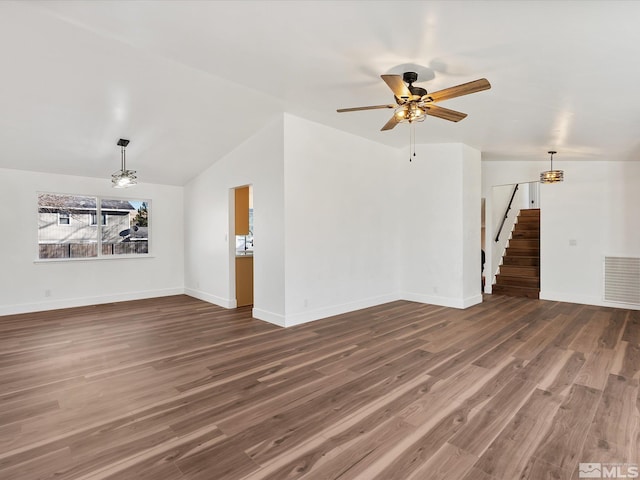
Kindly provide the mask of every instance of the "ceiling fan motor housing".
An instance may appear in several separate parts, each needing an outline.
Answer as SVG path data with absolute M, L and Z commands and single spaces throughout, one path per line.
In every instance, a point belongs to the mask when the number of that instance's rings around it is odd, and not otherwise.
M 416 72 L 404 72 L 403 77 L 403 81 L 408 84 L 408 88 L 412 95 L 422 97 L 427 94 L 427 90 L 423 88 L 419 87 L 413 86 L 413 82 L 417 81 L 418 75 Z
M 403 81 L 406 83 L 411 84 L 417 81 L 418 75 L 416 72 L 404 72 L 403 77 Z

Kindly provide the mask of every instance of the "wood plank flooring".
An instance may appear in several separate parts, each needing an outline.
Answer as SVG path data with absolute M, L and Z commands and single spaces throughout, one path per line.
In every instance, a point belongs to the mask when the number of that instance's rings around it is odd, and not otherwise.
M 493 295 L 472 309 L 460 310 L 400 301 L 283 330 L 251 318 L 249 308 L 227 310 L 184 296 L 0 317 L 0 479 L 32 479 L 267 480 L 311 479 L 416 480 L 578 479 L 578 462 L 640 463 L 640 312 Z

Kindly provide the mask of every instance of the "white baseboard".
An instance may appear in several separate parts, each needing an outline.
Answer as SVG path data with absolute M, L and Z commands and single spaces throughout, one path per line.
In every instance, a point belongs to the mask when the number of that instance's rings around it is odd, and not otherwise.
M 585 295 L 564 293 L 560 292 L 552 292 L 541 290 L 539 299 L 543 300 L 547 300 L 581 304 L 625 309 L 634 310 L 640 310 L 640 305 L 629 304 L 605 301 L 602 298 Z
M 237 307 L 236 299 L 227 299 L 220 297 L 198 290 L 189 288 L 185 288 L 184 291 L 185 294 L 190 296 L 228 309 L 232 309 Z
M 184 294 L 184 288 L 180 287 L 176 288 L 142 291 L 108 295 L 76 298 L 71 298 L 56 300 L 51 300 L 44 302 L 38 302 L 22 304 L 0 306 L 0 316 L 5 315 L 10 315 L 60 309 L 86 306 L 152 298 Z
M 457 298 L 446 297 L 427 295 L 409 292 L 403 292 L 401 295 L 401 299 L 405 300 L 434 305 L 449 307 L 453 308 L 464 309 L 482 302 L 482 295 L 478 294 L 471 297 L 461 299 Z
M 318 309 L 306 312 L 302 312 L 291 315 L 286 315 L 285 320 L 285 326 L 289 327 L 333 316 L 379 305 L 402 299 L 398 294 L 388 294 L 381 296 L 367 298 L 357 301 Z
M 476 295 L 462 299 L 462 303 L 463 304 L 462 308 L 465 309 L 483 302 L 483 297 L 481 293 Z
M 253 308 L 252 312 L 252 316 L 257 319 L 268 322 L 281 327 L 285 327 L 285 318 L 283 315 L 256 308 Z

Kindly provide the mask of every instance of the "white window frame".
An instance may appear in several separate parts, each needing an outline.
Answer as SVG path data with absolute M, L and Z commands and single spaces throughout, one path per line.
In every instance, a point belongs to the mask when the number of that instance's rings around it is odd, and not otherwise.
M 36 255 L 34 263 L 45 263 L 66 262 L 126 259 L 153 258 L 152 250 L 153 226 L 152 200 L 147 198 L 145 199 L 129 196 L 109 195 L 107 196 L 103 195 L 39 191 L 36 194 L 36 227 L 35 231 L 36 243 Z M 43 194 L 96 198 L 96 213 L 97 217 L 101 217 L 102 213 L 101 205 L 103 200 L 117 200 L 139 202 L 147 203 L 148 217 L 147 253 L 133 254 L 118 254 L 104 255 L 102 252 L 102 228 L 109 225 L 91 225 L 91 216 L 89 220 L 89 225 L 97 227 L 97 256 L 93 257 L 63 258 L 40 258 L 39 241 L 39 212 L 38 195 Z M 58 224 L 68 226 L 71 224 L 71 214 L 68 212 L 69 224 Z M 106 218 L 105 213 L 105 222 L 108 222 Z M 60 218 L 58 212 L 58 222 Z
M 63 213 L 59 212 L 57 213 L 58 219 L 58 225 L 65 226 L 70 226 L 71 224 L 71 214 L 69 213 Z M 66 223 L 62 222 L 62 218 L 66 218 L 67 222 Z
M 98 211 L 96 208 L 96 213 L 91 212 L 90 214 L 89 212 L 89 225 L 92 226 L 98 226 L 97 220 L 98 216 Z M 101 212 L 100 216 L 102 221 L 101 226 L 108 226 L 107 219 L 107 214 L 102 214 Z M 96 219 L 96 221 L 94 224 L 93 218 L 94 220 L 94 215 Z M 100 201 L 99 199 L 98 202 Z

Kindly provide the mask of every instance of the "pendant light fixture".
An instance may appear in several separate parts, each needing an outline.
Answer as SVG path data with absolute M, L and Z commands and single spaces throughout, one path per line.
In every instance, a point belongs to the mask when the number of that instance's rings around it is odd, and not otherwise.
M 556 151 L 547 151 L 550 155 L 550 170 L 541 172 L 540 177 L 540 182 L 544 184 L 548 184 L 562 182 L 564 179 L 564 172 L 561 170 L 553 170 L 553 155 L 557 153 Z
M 136 171 L 126 169 L 125 149 L 130 141 L 125 139 L 119 139 L 117 145 L 121 147 L 121 170 L 113 174 L 112 175 L 112 188 L 126 188 L 137 184 Z

